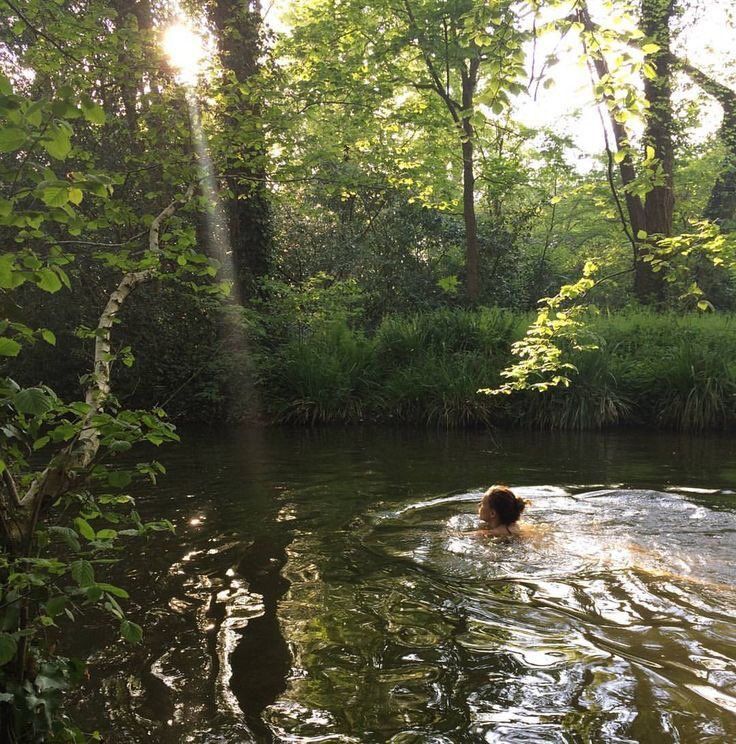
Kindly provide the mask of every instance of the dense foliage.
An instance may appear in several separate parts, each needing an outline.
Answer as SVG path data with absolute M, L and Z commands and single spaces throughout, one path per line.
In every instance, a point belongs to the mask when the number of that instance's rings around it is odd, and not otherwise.
M 685 0 L 523 0 L 377 0 L 301 0 L 290 5 L 284 33 L 269 32 L 258 3 L 218 0 L 182 2 L 190 28 L 166 57 L 166 30 L 179 19 L 180 6 L 146 0 L 5 0 L 0 28 L 0 255 L 2 438 L 0 442 L 0 706 L 3 740 L 82 739 L 60 708 L 61 692 L 77 678 L 82 666 L 63 656 L 63 634 L 83 609 L 106 612 L 130 642 L 142 632 L 124 613 L 125 590 L 104 581 L 104 569 L 125 543 L 169 525 L 142 522 L 126 489 L 134 476 L 156 478 L 161 466 L 142 463 L 127 471 L 111 464 L 136 444 L 175 441 L 173 421 L 408 422 L 444 427 L 513 425 L 578 428 L 631 424 L 691 430 L 728 427 L 736 418 L 732 314 L 736 309 L 736 96 L 733 51 L 693 56 L 705 7 L 733 31 L 730 4 Z M 585 111 L 531 125 L 528 112 L 581 94 L 569 80 L 581 71 L 602 135 L 594 153 L 579 140 Z

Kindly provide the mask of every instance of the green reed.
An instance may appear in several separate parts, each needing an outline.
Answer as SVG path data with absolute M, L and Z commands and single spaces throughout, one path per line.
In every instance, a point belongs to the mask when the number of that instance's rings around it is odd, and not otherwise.
M 498 384 L 501 370 L 509 363 L 511 343 L 522 335 L 530 318 L 497 309 L 468 310 L 444 309 L 406 317 L 388 316 L 370 337 L 338 321 L 325 324 L 305 338 L 289 341 L 270 354 L 263 385 L 270 411 L 276 420 L 307 424 L 328 422 L 395 421 L 443 427 L 522 425 L 537 428 L 586 429 L 625 425 L 640 425 L 689 431 L 723 428 L 736 423 L 736 319 L 714 314 L 681 316 L 635 311 L 597 317 L 590 326 L 599 342 L 596 350 L 571 352 L 570 360 L 576 367 L 570 387 L 553 389 L 545 393 L 530 392 L 509 397 L 477 394 L 477 389 Z

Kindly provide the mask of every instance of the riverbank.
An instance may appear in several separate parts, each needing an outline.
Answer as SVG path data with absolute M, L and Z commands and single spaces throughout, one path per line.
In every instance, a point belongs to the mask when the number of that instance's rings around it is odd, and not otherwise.
M 624 425 L 691 431 L 724 429 L 736 423 L 736 318 L 724 315 L 675 315 L 638 312 L 594 317 L 589 328 L 596 350 L 570 351 L 569 359 L 576 367 L 570 387 L 535 393 L 495 396 L 479 394 L 478 389 L 498 385 L 501 371 L 511 362 L 510 345 L 523 335 L 530 318 L 494 308 L 476 311 L 444 310 L 404 318 L 388 316 L 372 335 L 349 327 L 345 322 L 324 323 L 260 356 L 260 396 L 266 415 L 276 421 L 302 424 L 376 422 L 401 422 L 446 428 L 470 426 L 524 426 L 543 429 L 590 429 Z
M 132 348 L 136 361 L 130 368 L 116 363 L 112 380 L 120 402 L 131 408 L 163 407 L 176 423 L 231 424 L 249 420 L 300 425 L 374 423 L 406 424 L 441 429 L 471 427 L 524 427 L 534 429 L 591 429 L 632 426 L 681 431 L 723 431 L 736 424 L 736 315 L 708 313 L 681 315 L 634 311 L 592 317 L 586 341 L 597 347 L 587 351 L 569 350 L 568 359 L 576 367 L 570 387 L 507 396 L 478 394 L 477 390 L 499 385 L 502 370 L 512 363 L 511 345 L 523 336 L 532 316 L 496 308 L 469 310 L 447 308 L 406 316 L 388 315 L 376 328 L 365 329 L 359 318 L 341 308 L 312 312 L 296 307 L 287 312 L 246 310 L 243 318 L 200 306 L 189 308 L 188 337 L 172 332 L 168 316 L 132 331 L 124 325 L 116 343 Z M 48 344 L 38 344 L 17 360 L 8 360 L 9 375 L 25 386 L 51 381 L 66 401 L 79 397 L 79 377 L 89 370 L 88 342 L 49 322 L 66 354 L 55 356 Z

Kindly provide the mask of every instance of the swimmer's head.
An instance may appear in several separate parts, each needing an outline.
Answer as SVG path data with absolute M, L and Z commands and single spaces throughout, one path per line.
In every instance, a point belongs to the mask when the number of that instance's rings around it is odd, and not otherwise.
M 481 520 L 490 523 L 495 523 L 506 526 L 510 526 L 518 521 L 526 505 L 525 501 L 514 494 L 508 487 L 501 485 L 494 485 L 486 491 L 482 498 L 479 506 L 478 515 Z

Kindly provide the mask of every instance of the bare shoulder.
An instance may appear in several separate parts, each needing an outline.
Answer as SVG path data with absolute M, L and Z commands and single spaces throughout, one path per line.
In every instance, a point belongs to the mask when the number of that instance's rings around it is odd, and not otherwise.
M 481 528 L 475 532 L 476 535 L 486 537 L 508 538 L 512 537 L 527 540 L 537 540 L 543 538 L 549 534 L 551 530 L 548 525 L 525 524 L 515 524 L 508 527 L 504 526 L 492 528 Z

